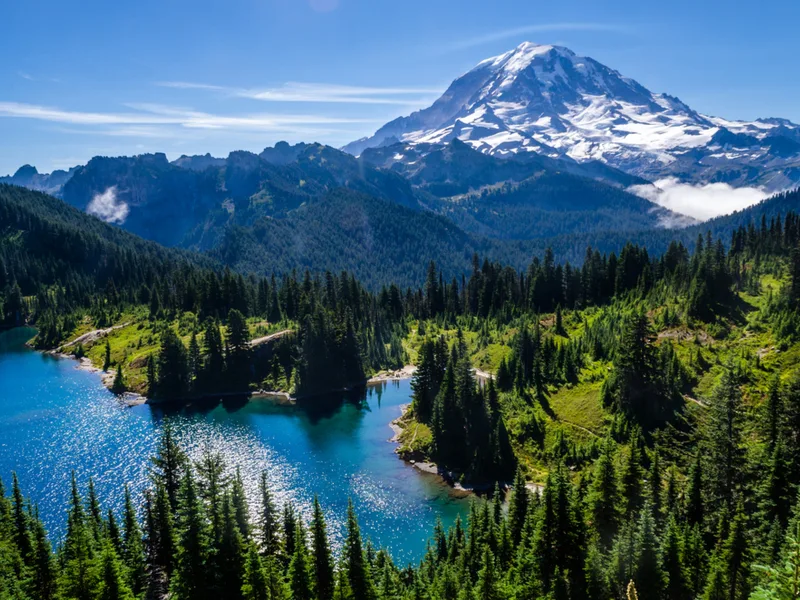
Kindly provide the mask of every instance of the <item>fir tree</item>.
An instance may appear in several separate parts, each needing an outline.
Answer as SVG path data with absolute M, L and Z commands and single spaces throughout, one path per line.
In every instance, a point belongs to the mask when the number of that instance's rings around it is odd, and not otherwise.
M 123 567 L 116 553 L 111 545 L 107 543 L 104 549 L 102 559 L 102 575 L 97 600 L 134 600 L 134 595 L 123 575 L 124 571 Z
M 272 600 L 266 573 L 260 557 L 254 544 L 250 544 L 245 565 L 245 569 L 242 588 L 242 595 L 245 600 Z
M 347 575 L 347 582 L 354 598 L 366 600 L 374 600 L 375 594 L 371 574 L 367 563 L 362 544 L 360 530 L 353 505 L 352 501 L 348 503 L 347 518 L 347 531 L 343 551 L 344 568 Z
M 259 489 L 261 497 L 260 522 L 260 542 L 262 550 L 265 556 L 274 557 L 278 555 L 280 549 L 279 530 L 280 528 L 278 511 L 274 503 L 267 479 L 265 471 L 261 476 Z
M 332 556 L 327 537 L 327 530 L 324 516 L 316 495 L 314 501 L 312 522 L 311 524 L 313 568 L 314 583 L 313 587 L 316 600 L 333 600 L 335 582 Z
M 210 541 L 210 533 L 207 523 L 205 512 L 197 492 L 195 480 L 191 469 L 186 469 L 181 486 L 177 525 L 178 535 L 178 550 L 175 563 L 175 573 L 171 586 L 179 596 L 201 600 L 209 597 L 211 588 L 209 562 L 211 550 Z

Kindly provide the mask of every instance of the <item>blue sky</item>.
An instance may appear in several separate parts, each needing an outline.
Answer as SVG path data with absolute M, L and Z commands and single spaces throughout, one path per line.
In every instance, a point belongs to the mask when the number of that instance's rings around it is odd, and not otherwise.
M 3 7 L 3 34 L 0 38 L 0 175 L 10 173 L 23 163 L 35 164 L 42 172 L 83 163 L 95 155 L 117 155 L 164 151 L 170 156 L 209 152 L 220 157 L 235 149 L 259 150 L 282 139 L 339 145 L 371 133 L 387 120 L 430 104 L 453 79 L 485 57 L 496 55 L 526 40 L 565 45 L 580 54 L 591 56 L 655 91 L 676 95 L 700 112 L 744 120 L 775 115 L 800 122 L 800 39 L 796 34 L 800 3 L 788 0 L 741 2 L 702 0 L 662 2 L 574 0 L 564 3 L 534 1 L 410 0 L 395 2 L 384 0 L 118 0 L 11 0 Z

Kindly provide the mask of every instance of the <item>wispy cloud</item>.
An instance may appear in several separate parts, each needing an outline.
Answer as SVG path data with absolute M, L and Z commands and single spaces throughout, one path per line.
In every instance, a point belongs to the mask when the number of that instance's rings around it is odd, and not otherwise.
M 616 24 L 583 22 L 562 22 L 560 23 L 549 23 L 521 26 L 498 31 L 457 41 L 447 46 L 445 50 L 454 51 L 483 45 L 494 42 L 530 34 L 560 32 L 583 31 L 607 32 L 628 34 L 632 33 L 630 28 Z
M 38 77 L 24 71 L 18 71 L 17 75 L 23 79 L 33 82 L 37 82 L 42 81 L 46 82 L 59 83 L 61 80 L 57 78 L 49 77 Z
M 273 131 L 282 131 L 293 130 L 304 125 L 335 125 L 374 122 L 366 119 L 334 117 L 315 114 L 271 114 L 265 113 L 234 115 L 223 115 L 197 111 L 187 108 L 153 104 L 131 104 L 127 105 L 135 112 L 95 112 L 73 111 L 39 105 L 11 102 L 0 102 L 0 117 L 32 119 L 66 124 L 88 126 L 177 126 L 190 129 L 215 129 Z M 139 134 L 150 133 L 152 138 L 153 130 L 139 130 Z
M 375 87 L 312 83 L 288 82 L 280 86 L 261 88 L 241 88 L 202 83 L 174 81 L 156 83 L 157 85 L 176 89 L 199 90 L 222 93 L 230 96 L 270 102 L 337 103 L 358 104 L 412 105 L 428 103 L 431 97 L 408 98 L 408 96 L 432 95 L 441 93 L 441 89 L 408 87 Z

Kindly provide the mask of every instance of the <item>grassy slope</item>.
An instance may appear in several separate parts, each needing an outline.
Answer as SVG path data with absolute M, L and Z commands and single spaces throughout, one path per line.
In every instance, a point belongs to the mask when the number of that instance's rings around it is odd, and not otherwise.
M 132 311 L 118 315 L 115 320 L 115 325 L 126 325 L 112 331 L 107 335 L 83 346 L 85 353 L 95 367 L 102 368 L 105 360 L 105 345 L 107 340 L 110 345 L 112 372 L 121 361 L 127 387 L 131 391 L 143 394 L 146 392 L 147 376 L 147 357 L 156 354 L 159 348 L 160 331 L 165 327 L 170 327 L 180 336 L 187 348 L 196 317 L 191 313 L 184 313 L 181 319 L 171 319 L 156 321 L 149 319 L 149 310 L 145 307 L 138 307 Z M 248 322 L 251 339 L 260 337 L 292 327 L 291 323 L 271 323 L 250 318 Z M 87 315 L 68 339 L 73 340 L 79 336 L 95 329 Z M 202 349 L 203 337 L 201 332 L 198 336 L 198 342 Z M 73 353 L 76 348 L 72 347 L 67 350 Z
M 757 294 L 740 292 L 741 311 L 738 317 L 709 325 L 683 321 L 666 326 L 659 325 L 665 306 L 659 306 L 649 311 L 658 334 L 657 344 L 671 343 L 692 377 L 692 383 L 686 391 L 685 415 L 690 421 L 703 418 L 725 364 L 732 360 L 747 365 L 750 377 L 743 390 L 749 412 L 758 411 L 770 381 L 776 374 L 785 381 L 800 364 L 800 345 L 783 346 L 775 339 L 762 311 L 770 294 L 777 294 L 786 282 L 785 275 L 764 274 Z M 571 385 L 551 386 L 545 403 L 527 403 L 512 395 L 503 396 L 503 406 L 512 442 L 531 479 L 541 481 L 547 473 L 548 449 L 565 441 L 577 448 L 595 443 L 606 434 L 612 417 L 600 401 L 600 388 L 612 364 L 606 361 L 594 361 L 587 355 L 578 383 Z M 158 350 L 159 328 L 167 325 L 176 330 L 188 346 L 194 315 L 184 315 L 180 321 L 152 322 L 144 306 L 117 316 L 114 323 L 128 325 L 111 332 L 108 336 L 86 346 L 86 353 L 96 367 L 102 367 L 106 338 L 110 342 L 113 366 L 121 361 L 128 386 L 135 391 L 144 392 L 146 379 L 146 356 Z M 516 332 L 513 327 L 491 328 L 487 332 L 471 331 L 462 323 L 463 335 L 476 368 L 492 373 L 510 352 L 509 346 Z M 596 320 L 618 317 L 621 310 L 630 305 L 630 299 L 609 306 L 564 313 L 564 325 L 570 338 L 578 337 Z M 444 336 L 452 343 L 458 334 L 455 325 L 442 325 L 429 321 L 422 324 L 424 333 L 419 333 L 419 323 L 412 323 L 404 345 L 411 363 L 416 362 L 418 350 L 425 336 Z M 429 429 L 406 414 L 400 441 L 403 449 L 423 456 L 431 439 Z M 251 337 L 258 337 L 288 327 L 286 323 L 268 323 L 250 319 Z M 533 418 L 545 422 L 546 434 L 542 444 L 533 443 L 527 433 Z M 540 322 L 545 335 L 553 335 L 553 315 L 542 315 Z M 72 335 L 72 339 L 94 328 L 87 316 Z M 673 312 L 677 312 L 682 300 L 671 298 L 668 304 Z
M 685 391 L 684 418 L 691 423 L 704 418 L 724 367 L 730 360 L 747 367 L 748 379 L 742 388 L 747 410 L 753 416 L 760 408 L 771 379 L 776 375 L 786 381 L 800 364 L 800 344 L 784 347 L 775 339 L 763 312 L 770 294 L 777 294 L 787 281 L 786 277 L 767 274 L 760 277 L 760 291 L 754 295 L 740 291 L 741 310 L 737 317 L 724 320 L 712 325 L 682 321 L 678 324 L 659 325 L 665 306 L 653 308 L 649 313 L 658 334 L 656 345 L 671 342 L 693 381 Z M 551 456 L 547 451 L 564 439 L 578 449 L 597 443 L 608 431 L 613 418 L 600 400 L 602 384 L 611 367 L 611 362 L 592 360 L 588 355 L 577 384 L 551 387 L 545 403 L 529 405 L 512 395 L 503 395 L 503 405 L 506 421 L 515 450 L 530 479 L 540 482 L 544 479 Z M 488 345 L 477 332 L 465 331 L 464 336 L 475 366 L 484 371 L 494 372 L 502 357 L 511 353 L 508 344 L 516 331 L 504 328 L 490 332 Z M 603 308 L 593 308 L 564 314 L 564 325 L 570 337 L 580 336 L 588 323 L 611 316 L 616 319 L 620 311 L 631 304 L 628 299 Z M 410 413 L 403 417 L 407 430 L 400 438 L 402 448 L 425 453 L 424 443 L 430 436 L 413 436 L 416 425 Z M 543 444 L 533 444 L 525 433 L 531 413 L 545 422 L 546 432 Z M 455 339 L 456 329 L 440 329 L 430 323 L 425 326 L 429 335 L 444 335 L 451 341 Z M 412 360 L 423 337 L 414 332 L 405 342 Z M 545 335 L 552 335 L 553 315 L 542 315 L 540 321 Z M 674 313 L 681 304 L 681 299 L 671 298 L 667 304 Z M 756 422 L 755 418 L 746 420 L 751 424 Z

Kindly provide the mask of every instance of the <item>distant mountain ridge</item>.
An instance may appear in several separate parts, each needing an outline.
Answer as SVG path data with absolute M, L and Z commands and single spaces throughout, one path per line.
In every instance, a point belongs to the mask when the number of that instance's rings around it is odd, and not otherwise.
M 635 81 L 590 58 L 579 56 L 565 47 L 524 43 L 509 52 L 481 61 L 475 68 L 455 80 L 440 98 L 429 107 L 387 123 L 372 136 L 348 144 L 342 149 L 359 156 L 371 148 L 394 147 L 399 144 L 429 147 L 459 139 L 478 151 L 500 157 L 519 156 L 530 153 L 580 162 L 599 161 L 630 174 L 653 181 L 672 176 L 688 183 L 725 182 L 735 186 L 758 186 L 774 192 L 800 184 L 800 126 L 784 119 L 763 119 L 747 122 L 702 115 L 672 95 L 653 93 Z M 403 161 L 401 152 L 396 160 Z
M 581 163 L 532 154 L 504 159 L 482 153 L 456 139 L 448 144 L 391 149 L 417 158 L 401 163 L 377 150 L 365 152 L 362 159 L 322 144 L 277 144 L 258 153 L 236 150 L 223 159 L 207 155 L 183 156 L 170 162 L 164 153 L 117 157 L 94 157 L 86 165 L 40 177 L 31 166 L 23 168 L 11 179 L 27 188 L 60 179 L 64 184 L 46 190 L 74 206 L 146 238 L 167 245 L 209 250 L 224 237 L 223 230 L 229 227 L 248 227 L 263 218 L 284 219 L 305 205 L 320 202 L 332 191 L 343 188 L 414 210 L 444 216 L 467 233 L 498 239 L 522 240 L 585 231 L 648 229 L 666 224 L 689 224 L 693 221 L 624 191 L 626 187 L 646 181 L 596 161 Z
M 78 167 L 73 167 L 68 171 L 60 170 L 56 170 L 48 174 L 40 174 L 36 167 L 26 164 L 19 168 L 13 175 L 0 177 L 0 184 L 9 184 L 16 185 L 30 189 L 47 193 L 53 195 L 58 195 L 64 185 L 71 177 Z

